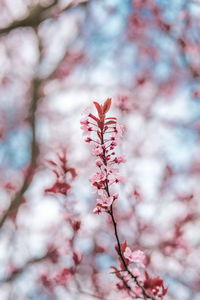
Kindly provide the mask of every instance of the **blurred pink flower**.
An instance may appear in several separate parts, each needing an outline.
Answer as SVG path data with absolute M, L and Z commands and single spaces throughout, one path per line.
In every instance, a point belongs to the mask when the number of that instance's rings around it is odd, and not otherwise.
M 113 197 L 108 197 L 108 196 L 104 194 L 99 198 L 98 197 L 97 202 L 102 205 L 108 207 L 106 206 L 110 206 L 111 205 L 113 201 Z
M 97 156 L 101 155 L 103 151 L 103 150 L 101 145 L 94 145 L 93 149 L 92 150 L 92 154 L 93 154 Z
M 91 176 L 89 180 L 92 184 L 97 183 L 103 181 L 106 179 L 106 172 L 104 171 L 99 171 L 92 175 L 92 178 Z
M 144 267 L 144 263 L 145 257 L 144 253 L 140 250 L 134 251 L 130 251 L 132 250 L 128 247 L 127 246 L 124 253 L 124 257 L 128 259 L 129 261 L 134 263 L 139 267 Z

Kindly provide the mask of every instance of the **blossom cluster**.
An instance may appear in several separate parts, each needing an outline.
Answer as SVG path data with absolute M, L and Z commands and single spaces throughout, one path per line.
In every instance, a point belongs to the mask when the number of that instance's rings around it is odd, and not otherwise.
M 72 269 L 68 268 L 63 268 L 53 275 L 48 274 L 46 271 L 43 271 L 40 276 L 39 281 L 42 285 L 44 287 L 50 291 L 53 292 L 53 290 L 54 286 L 61 285 L 66 287 L 68 285 L 72 278 Z
M 167 294 L 168 288 L 165 288 L 163 280 L 159 277 L 151 278 L 145 269 L 144 275 L 146 276 L 142 276 L 141 270 L 145 268 L 145 262 L 146 258 L 144 252 L 140 250 L 132 251 L 130 247 L 128 247 L 126 241 L 121 244 L 121 249 L 123 253 L 123 256 L 125 260 L 130 272 L 127 272 L 124 268 L 122 261 L 120 260 L 120 270 L 114 268 L 116 274 L 118 278 L 122 279 L 121 283 L 118 283 L 118 289 L 127 288 L 124 285 L 125 282 L 130 287 L 132 277 L 136 279 L 137 284 L 132 287 L 132 291 L 134 292 L 134 298 L 142 298 L 144 295 L 144 290 L 150 299 L 162 299 Z M 121 271 L 125 271 L 124 272 L 123 278 L 122 278 Z M 130 267 L 133 263 L 133 267 L 131 269 Z M 131 273 L 134 276 L 130 276 Z M 141 286 L 145 289 L 143 290 L 141 287 Z
M 124 132 L 124 127 L 118 124 L 116 117 L 107 117 L 107 114 L 110 108 L 111 104 L 111 99 L 108 98 L 102 106 L 98 102 L 94 102 L 98 114 L 98 118 L 91 113 L 90 113 L 85 117 L 81 119 L 81 128 L 83 131 L 83 135 L 86 135 L 85 141 L 92 144 L 92 153 L 96 158 L 96 165 L 98 169 L 96 173 L 91 176 L 89 180 L 94 188 L 98 191 L 97 205 L 95 209 L 94 208 L 94 213 L 99 213 L 103 211 L 108 211 L 113 202 L 119 197 L 117 193 L 110 194 L 109 187 L 115 183 L 123 182 L 124 180 L 123 176 L 119 174 L 119 169 L 115 166 L 125 162 L 125 158 L 122 156 L 117 156 L 115 150 L 116 146 L 119 144 Z
M 144 262 L 145 258 L 144 253 L 140 250 L 134 251 L 130 251 L 132 250 L 128 247 L 127 246 L 124 253 L 124 257 L 128 259 L 129 261 L 134 263 L 139 267 L 144 267 Z
M 130 97 L 125 95 L 119 95 L 117 98 L 117 100 L 115 105 L 121 112 L 126 113 L 130 113 L 133 109 L 134 107 Z

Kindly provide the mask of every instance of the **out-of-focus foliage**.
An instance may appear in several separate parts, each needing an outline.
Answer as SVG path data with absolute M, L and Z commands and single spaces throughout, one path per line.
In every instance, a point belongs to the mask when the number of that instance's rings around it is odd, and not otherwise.
M 1 195 L 0 210 L 0 282 L 0 299 L 92 299 L 96 297 L 103 299 L 120 299 L 124 296 L 117 290 L 115 277 L 109 266 L 118 266 L 113 229 L 106 215 L 92 215 L 96 200 L 88 181 L 94 169 L 95 162 L 82 140 L 79 121 L 82 113 L 94 101 L 103 102 L 107 97 L 112 98 L 112 114 L 117 115 L 120 123 L 126 125 L 126 132 L 118 154 L 123 154 L 127 161 L 120 169 L 127 180 L 116 190 L 119 194 L 115 207 L 121 241 L 127 240 L 132 249 L 142 249 L 147 257 L 146 265 L 151 276 L 160 275 L 169 289 L 164 299 L 195 300 L 200 298 L 199 225 L 199 201 L 200 149 L 199 145 L 200 127 L 200 44 L 199 40 L 200 24 L 200 2 L 196 0 L 157 1 L 153 0 L 75 0 L 28 0 L 0 0 L 0 191 Z

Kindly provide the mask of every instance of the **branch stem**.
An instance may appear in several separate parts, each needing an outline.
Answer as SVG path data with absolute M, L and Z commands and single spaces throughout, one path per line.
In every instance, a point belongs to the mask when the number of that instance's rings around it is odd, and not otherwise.
M 108 212 L 111 217 L 114 229 L 114 232 L 117 243 L 118 249 L 118 253 L 121 260 L 123 264 L 124 268 L 134 281 L 136 285 L 140 288 L 143 294 L 144 299 L 149 299 L 156 300 L 156 298 L 148 293 L 143 286 L 138 280 L 136 276 L 134 276 L 132 272 L 129 269 L 124 258 L 121 247 L 118 231 L 117 224 L 113 210 L 113 202 L 110 207 L 110 209 Z M 110 197 L 110 194 L 108 182 L 107 177 L 106 180 L 106 185 L 105 189 L 107 193 L 108 197 Z M 106 161 L 105 152 L 105 148 L 103 151 L 103 159 L 105 167 L 107 165 Z M 104 144 L 104 141 L 103 130 L 101 130 L 101 144 Z M 123 282 L 126 286 L 129 290 L 130 288 L 126 281 L 123 280 Z

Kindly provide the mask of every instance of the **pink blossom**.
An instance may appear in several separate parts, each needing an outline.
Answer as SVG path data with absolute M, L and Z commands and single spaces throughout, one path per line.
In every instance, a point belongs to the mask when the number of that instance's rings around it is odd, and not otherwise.
M 83 117 L 80 121 L 81 125 L 88 125 L 89 123 L 89 122 L 87 118 L 88 117 Z
M 101 167 L 103 164 L 102 160 L 98 158 L 96 161 L 96 166 Z
M 107 195 L 103 194 L 100 199 L 99 197 L 97 200 L 98 203 L 104 206 L 110 206 L 111 205 L 113 201 L 113 197 L 108 197 Z
M 123 176 L 119 174 L 119 175 L 116 176 L 115 181 L 117 183 L 122 182 L 126 181 L 125 180 L 124 176 Z
M 111 156 L 109 155 L 108 155 L 105 157 L 106 161 L 110 160 Z
M 129 111 L 130 113 L 133 108 L 133 106 L 131 100 L 128 96 L 120 96 L 119 95 L 118 100 L 116 104 L 116 108 L 117 106 L 121 111 L 126 112 L 128 113 Z
M 106 172 L 104 171 L 98 171 L 100 172 L 96 172 L 89 180 L 92 184 L 100 182 L 105 180 L 106 178 Z
M 145 256 L 143 252 L 139 250 L 135 251 L 132 252 L 130 248 L 128 247 L 127 246 L 124 253 L 124 257 L 128 259 L 129 261 L 134 263 L 139 267 L 144 267 L 144 264 Z
M 105 192 L 103 191 L 105 190 L 99 189 L 97 192 L 99 196 L 103 196 Z
M 125 129 L 123 125 L 117 124 L 116 123 L 116 127 L 114 129 L 116 133 L 116 137 L 121 138 L 123 136 Z
M 128 282 L 131 280 L 131 277 L 129 273 L 126 273 L 124 277 L 124 279 L 127 283 Z
M 136 285 L 136 286 L 133 287 L 133 292 L 134 292 L 136 296 L 140 297 L 142 295 L 142 291 L 140 287 Z
M 119 157 L 115 157 L 114 162 L 120 164 L 121 163 L 125 163 L 126 161 L 124 157 L 125 156 L 121 156 Z
M 71 278 L 71 270 L 67 268 L 64 268 L 64 269 L 60 271 L 55 275 L 54 276 L 52 279 L 54 281 L 59 285 L 66 285 L 66 284 Z
M 118 198 L 119 194 L 118 193 L 114 193 L 113 196 L 113 200 L 116 200 Z
M 95 207 L 93 211 L 94 214 L 98 214 L 102 212 L 102 209 L 98 206 L 99 207 Z
M 117 146 L 117 142 L 116 141 L 112 141 L 111 146 L 113 151 L 114 147 L 116 147 Z
M 132 273 L 133 273 L 134 276 L 137 277 L 138 280 L 141 281 L 142 281 L 141 273 L 140 272 L 138 268 L 135 268 Z
M 124 176 L 120 175 L 119 173 L 119 169 L 117 168 L 108 168 L 107 170 L 108 174 L 108 178 L 110 182 L 114 183 L 118 183 L 126 181 L 125 180 Z
M 87 135 L 91 133 L 92 129 L 92 127 L 88 125 L 84 124 L 81 126 L 82 132 L 83 130 L 83 135 Z
M 102 148 L 102 146 L 100 145 L 94 145 L 93 150 L 92 148 L 92 153 L 97 156 L 101 155 L 103 151 Z
M 86 142 L 90 143 L 92 140 L 89 136 L 85 138 L 85 142 Z
M 116 138 L 113 134 L 110 138 L 111 141 L 116 141 Z
M 119 169 L 118 168 L 114 168 L 113 169 L 112 164 L 111 161 L 108 165 L 107 170 L 108 174 L 117 175 L 119 171 Z

